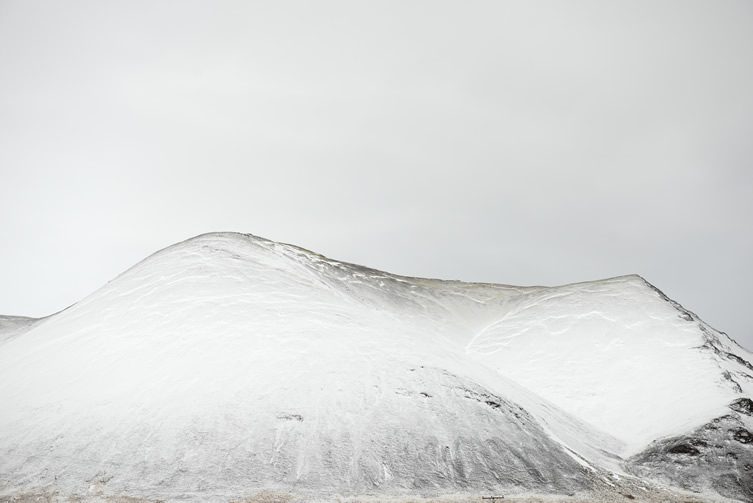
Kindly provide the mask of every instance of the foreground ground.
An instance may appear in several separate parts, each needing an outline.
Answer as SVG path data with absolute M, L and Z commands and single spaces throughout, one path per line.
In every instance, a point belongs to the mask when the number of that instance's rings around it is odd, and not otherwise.
M 498 503 L 502 502 L 515 503 L 640 503 L 720 503 L 734 501 L 714 496 L 700 495 L 678 492 L 658 488 L 642 489 L 634 484 L 622 485 L 612 490 L 607 490 L 587 495 L 509 495 L 495 494 L 473 495 L 460 495 L 436 497 L 405 496 L 391 497 L 369 496 L 333 496 L 321 498 L 268 491 L 263 491 L 239 499 L 207 498 L 206 501 L 212 501 L 232 503 L 322 503 L 327 502 L 350 503 Z M 165 503 L 169 501 L 185 501 L 181 499 L 144 499 L 127 496 L 85 495 L 64 496 L 56 493 L 44 492 L 37 492 L 5 496 L 0 496 L 0 503 Z M 630 487 L 637 490 L 634 494 L 624 491 Z

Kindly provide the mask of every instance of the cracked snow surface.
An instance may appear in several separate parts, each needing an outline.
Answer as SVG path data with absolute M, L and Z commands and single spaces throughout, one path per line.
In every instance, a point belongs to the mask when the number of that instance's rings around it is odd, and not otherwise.
M 0 316 L 0 501 L 303 501 L 363 498 L 474 501 L 483 495 L 507 494 L 508 500 L 625 501 L 704 501 L 722 497 L 750 500 L 753 375 L 752 355 L 636 275 L 556 287 L 520 287 L 403 277 L 330 259 L 304 249 L 244 234 L 214 233 L 190 239 L 152 255 L 77 304 L 42 320 Z

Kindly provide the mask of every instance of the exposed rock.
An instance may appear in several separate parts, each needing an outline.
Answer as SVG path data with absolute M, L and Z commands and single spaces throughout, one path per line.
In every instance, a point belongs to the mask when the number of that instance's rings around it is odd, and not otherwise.
M 730 403 L 729 407 L 733 410 L 740 413 L 753 416 L 753 401 L 749 398 L 740 398 Z
M 698 492 L 713 490 L 726 497 L 744 501 L 751 501 L 753 493 L 753 478 L 750 473 L 753 462 L 753 450 L 749 444 L 753 438 L 740 418 L 731 415 L 716 418 L 685 436 L 675 437 L 652 443 L 647 449 L 628 460 L 627 467 L 634 474 L 656 479 L 662 482 L 688 490 Z

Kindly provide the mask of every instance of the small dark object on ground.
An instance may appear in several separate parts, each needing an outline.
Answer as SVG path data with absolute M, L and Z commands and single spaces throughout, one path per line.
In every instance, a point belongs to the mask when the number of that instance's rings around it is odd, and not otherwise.
M 753 434 L 747 430 L 743 428 L 738 429 L 734 430 L 733 437 L 738 442 L 746 444 L 753 442 Z
M 680 443 L 674 445 L 667 450 L 668 453 L 673 454 L 686 454 L 692 456 L 696 456 L 701 453 L 697 448 L 687 443 Z

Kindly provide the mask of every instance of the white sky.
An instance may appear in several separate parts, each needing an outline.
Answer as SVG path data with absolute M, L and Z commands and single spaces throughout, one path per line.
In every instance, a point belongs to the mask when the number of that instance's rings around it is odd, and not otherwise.
M 192 235 L 215 230 L 238 230 L 304 246 L 332 257 L 410 275 L 523 284 L 557 284 L 637 272 L 742 344 L 753 349 L 753 318 L 748 314 L 753 276 L 753 5 L 750 1 L 496 2 L 457 1 L 207 2 L 0 1 L 0 313 L 41 316 L 71 305 L 150 253 Z

